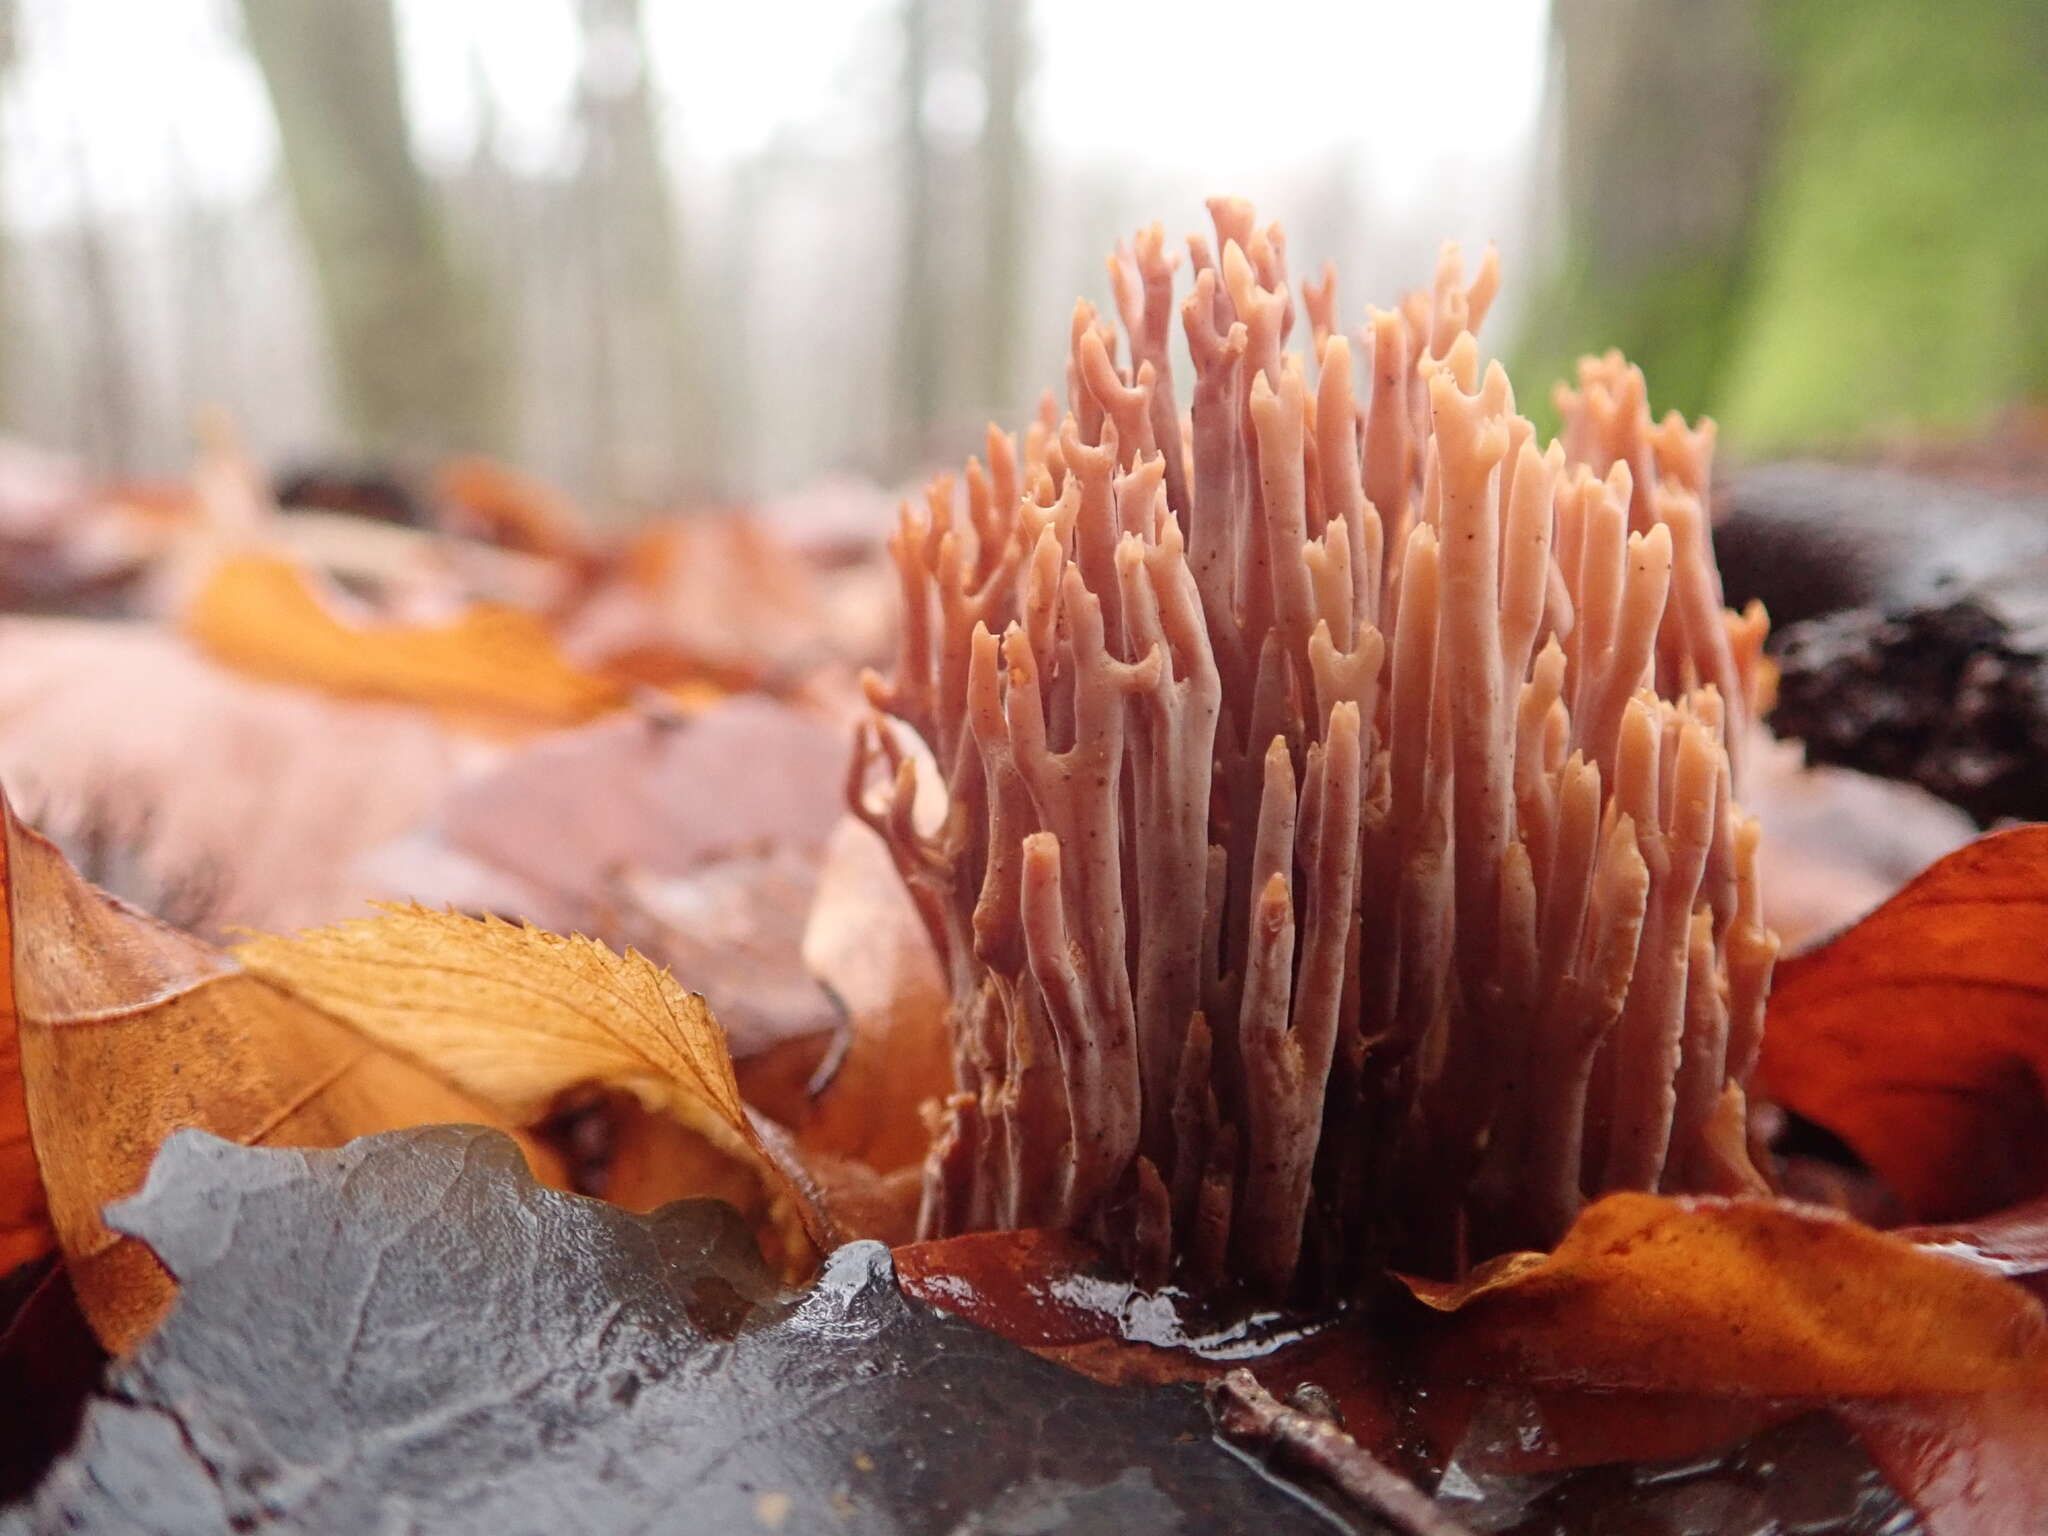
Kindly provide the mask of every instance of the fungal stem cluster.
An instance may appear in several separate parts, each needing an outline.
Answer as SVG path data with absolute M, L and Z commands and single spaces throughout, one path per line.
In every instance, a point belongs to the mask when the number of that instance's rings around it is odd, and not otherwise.
M 1237 200 L 1212 202 L 1215 242 L 1189 239 L 1192 288 L 1175 301 L 1177 257 L 1155 225 L 1110 262 L 1123 338 L 1083 303 L 1073 317 L 1064 414 L 1048 401 L 1020 439 L 990 428 L 984 457 L 904 510 L 890 545 L 901 578 L 902 657 L 891 679 L 872 678 L 852 798 L 886 840 L 950 971 L 956 1079 L 927 1164 L 921 1224 L 931 1236 L 993 1227 L 1068 1226 L 1109 1242 L 1145 1275 L 1246 1282 L 1271 1295 L 1340 1284 L 1367 1261 L 1452 1273 L 1496 1251 L 1553 1242 L 1586 1199 L 1609 1189 L 1754 1190 L 1742 1086 L 1756 1058 L 1775 943 L 1759 913 L 1756 827 L 1734 800 L 1736 760 L 1759 685 L 1763 615 L 1724 612 L 1706 518 L 1713 426 L 1650 419 L 1641 374 L 1614 355 L 1582 362 L 1576 387 L 1558 391 L 1563 435 L 1545 448 L 1474 339 L 1498 284 L 1491 250 L 1470 282 L 1448 249 L 1428 290 L 1369 316 L 1356 344 L 1337 329 L 1334 276 L 1302 283 L 1308 361 L 1289 347 L 1298 323 L 1282 233 Z M 920 762 L 908 727 L 944 784 L 943 815 L 918 815 Z M 1176 319 L 1192 361 L 1190 408 L 1178 408 L 1171 354 Z

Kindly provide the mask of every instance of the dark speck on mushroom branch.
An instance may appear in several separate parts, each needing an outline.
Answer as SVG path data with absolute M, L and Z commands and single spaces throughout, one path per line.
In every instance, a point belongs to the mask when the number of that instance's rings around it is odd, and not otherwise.
M 852 786 L 856 807 L 884 836 L 949 969 L 955 1078 L 925 1170 L 924 1233 L 1042 1226 L 1075 1230 L 1110 1247 L 1142 1278 L 1301 1296 L 1337 1293 L 1380 1264 L 1448 1276 L 1500 1251 L 1552 1244 L 1587 1199 L 1613 1189 L 1761 1192 L 1744 1106 L 1777 943 L 1760 918 L 1757 827 L 1735 801 L 1741 742 L 1759 701 L 1764 615 L 1725 612 L 1706 517 L 1713 425 L 1651 419 L 1642 375 L 1615 354 L 1587 360 L 1557 396 L 1565 431 L 1545 448 L 1474 339 L 1498 286 L 1490 249 L 1471 282 L 1449 248 L 1429 289 L 1367 316 L 1356 343 L 1338 327 L 1334 274 L 1302 284 L 1306 363 L 1281 233 L 1240 200 L 1216 199 L 1215 242 L 1187 240 L 1193 286 L 1175 302 L 1177 256 L 1154 225 L 1110 262 L 1123 339 L 1084 302 L 1074 312 L 1063 416 L 1050 396 L 1019 438 L 990 428 L 984 457 L 904 509 L 891 546 L 901 576 L 902 656 L 892 679 L 874 678 Z M 1175 311 L 1194 365 L 1188 413 L 1173 398 Z M 944 814 L 915 810 L 921 778 L 937 773 Z

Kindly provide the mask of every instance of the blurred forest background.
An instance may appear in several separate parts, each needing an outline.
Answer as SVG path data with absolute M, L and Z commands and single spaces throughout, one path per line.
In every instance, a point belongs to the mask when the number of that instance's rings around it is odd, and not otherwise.
M 1195 229 L 1206 193 L 1239 191 L 1288 224 L 1297 272 L 1339 261 L 1348 318 L 1425 279 L 1440 240 L 1500 244 L 1509 276 L 1493 336 L 1533 398 L 1582 350 L 1619 344 L 1646 367 L 1656 405 L 1720 414 L 1732 450 L 1753 455 L 2034 431 L 2048 386 L 2048 11 L 2039 0 L 1269 0 L 1254 9 L 1207 0 L 1160 7 L 1089 0 L 860 0 L 744 7 L 685 0 L 4 0 L 0 80 L 0 421 L 115 478 L 182 473 L 199 409 L 223 407 L 266 464 L 421 464 L 456 450 L 496 453 L 565 486 L 601 517 L 772 495 L 837 472 L 890 481 L 971 446 L 983 418 L 1016 419 L 1059 373 L 1073 297 L 1107 300 L 1102 256 L 1141 222 Z

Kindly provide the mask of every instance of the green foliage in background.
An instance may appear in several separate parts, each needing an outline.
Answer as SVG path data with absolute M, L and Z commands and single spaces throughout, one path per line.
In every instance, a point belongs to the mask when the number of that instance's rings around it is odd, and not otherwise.
M 1750 254 L 1753 277 L 1733 316 L 1733 346 L 1709 397 L 1732 437 L 1751 452 L 1847 443 L 1895 432 L 1960 433 L 1980 429 L 2004 407 L 2048 393 L 2048 7 L 2035 0 L 1859 0 L 1856 5 L 1800 0 L 1771 7 L 1770 42 L 1781 81 L 1781 128 Z
M 1985 430 L 2006 408 L 2048 398 L 2048 5 L 2016 0 L 1556 0 L 1565 81 L 1563 257 L 1521 338 L 1525 378 L 1562 378 L 1576 353 L 1618 345 L 1645 368 L 1656 407 L 1716 414 L 1731 445 L 1744 456 L 1851 447 L 1891 437 L 1965 435 Z

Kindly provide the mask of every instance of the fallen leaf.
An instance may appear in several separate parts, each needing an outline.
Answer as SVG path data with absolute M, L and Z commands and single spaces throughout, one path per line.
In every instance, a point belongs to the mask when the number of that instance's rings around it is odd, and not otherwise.
M 784 687 L 832 653 L 833 643 L 807 562 L 758 519 L 743 514 L 676 517 L 645 528 L 628 544 L 612 580 L 597 590 L 564 625 L 566 653 L 591 670 L 656 686 L 706 679 L 732 689 Z
M 736 1056 L 755 1054 L 771 1044 L 836 1028 L 840 1015 L 830 995 L 805 965 L 801 946 L 818 876 L 815 852 L 778 844 L 759 854 L 740 854 L 711 860 L 684 874 L 657 875 L 640 868 L 623 872 L 613 884 L 607 941 L 636 948 L 684 980 L 711 1005 Z
M 1977 830 L 1965 813 L 1916 786 L 1829 765 L 1806 765 L 1798 742 L 1776 740 L 1760 724 L 1751 731 L 1744 752 L 1743 806 L 1769 830 L 1758 851 L 1766 921 L 1790 954 L 1831 936 L 1868 913 L 1924 868 L 1972 840 Z
M 1781 963 L 1774 983 L 1759 1076 L 1760 1091 L 1837 1135 L 1887 1183 L 1916 1221 L 1943 1221 L 1980 1216 L 2048 1192 L 2048 826 L 2023 826 L 1984 837 L 1933 865 L 1867 918 L 1822 948 Z
M 909 1245 L 894 1255 L 904 1289 L 1107 1385 L 1211 1381 L 1244 1366 L 1273 1394 L 1293 1396 L 1305 1382 L 1366 1452 L 1436 1491 L 1439 1502 L 1480 1531 L 1868 1531 L 1917 1529 L 1835 1405 L 1806 1400 L 1536 1385 L 1505 1369 L 1471 1377 L 1430 1346 L 1457 1319 L 1419 1312 L 1412 1298 L 1393 1310 L 1369 1305 L 1311 1315 L 1219 1309 L 1171 1289 L 1151 1292 L 1130 1284 L 1091 1247 L 1065 1233 L 1027 1231 L 977 1234 Z M 1998 1441 L 1996 1474 L 2009 1473 L 2016 1456 Z M 1950 1399 L 1963 1412 L 1984 1400 Z
M 2019 1286 L 1905 1236 L 1872 1231 L 1837 1213 L 1780 1201 L 1690 1199 L 1618 1193 L 1589 1206 L 1552 1255 L 1511 1254 L 1455 1285 L 1409 1280 L 1416 1297 L 1448 1315 L 1424 1347 L 1424 1372 L 1433 1378 L 1568 1389 L 1577 1397 L 1551 1403 L 1545 1417 L 1563 1429 L 1603 1395 L 1660 1394 L 1667 1420 L 1683 1425 L 1693 1405 L 1733 1399 L 1825 1402 L 1855 1427 L 1880 1467 L 1940 1532 L 2015 1530 L 2048 1502 L 2048 1326 L 2040 1302 Z
M 884 1174 L 922 1162 L 930 1135 L 922 1107 L 952 1091 L 952 1038 L 946 1022 L 950 995 L 938 956 L 885 847 L 875 832 L 849 814 L 830 833 L 803 944 L 804 961 L 847 1010 L 846 1033 L 794 1132 L 807 1153 L 863 1163 Z
M 434 488 L 443 510 L 443 522 L 453 533 L 479 539 L 507 550 L 571 564 L 589 560 L 594 555 L 574 504 L 542 481 L 487 458 L 466 455 L 445 461 L 435 473 Z
M 16 1024 L 11 1006 L 0 1012 L 0 1278 L 53 1250 L 55 1241 L 30 1137 Z M 5 1327 L 5 1317 L 0 1315 L 0 1329 Z
M 1844 1397 L 1973 1394 L 2048 1382 L 2048 1317 L 2023 1289 L 1826 1210 L 1778 1201 L 1617 1193 L 1589 1205 L 1551 1254 L 1508 1254 L 1455 1283 L 1406 1278 L 1408 1289 L 1435 1311 L 1456 1315 L 1436 1346 L 1440 1369 L 1480 1377 L 1490 1373 L 1538 1384 L 1761 1397 Z
M 621 704 L 624 688 L 568 662 L 547 625 L 533 614 L 498 605 L 477 603 L 443 624 L 392 624 L 344 614 L 339 594 L 322 593 L 306 570 L 274 556 L 247 552 L 222 558 L 182 614 L 182 629 L 216 659 L 247 674 L 349 697 L 393 700 L 526 725 L 574 724 Z
M 2006 1278 L 2033 1283 L 2035 1290 L 2048 1275 L 2048 1196 L 1971 1221 L 1898 1228 L 1893 1234 L 1929 1251 L 1944 1254 Z
M 598 910 L 623 871 L 637 869 L 654 876 L 687 875 L 716 857 L 760 853 L 776 846 L 817 849 L 840 815 L 850 736 L 836 721 L 764 697 L 737 696 L 694 716 L 634 711 L 530 743 L 489 774 L 455 789 L 439 813 L 446 841 L 455 849 L 571 903 Z
M 290 929 L 330 920 L 389 890 L 354 872 L 355 861 L 422 820 L 468 763 L 497 750 L 455 738 L 425 711 L 328 697 L 239 676 L 207 660 L 175 634 L 135 624 L 0 618 L 0 775 L 21 815 L 55 840 L 101 886 L 185 928 L 214 936 L 235 925 Z
M 6 987 L 16 1021 L 28 1120 L 55 1231 L 82 1308 L 102 1341 L 118 1352 L 132 1347 L 159 1320 L 172 1297 L 171 1283 L 146 1248 L 107 1229 L 101 1209 L 136 1189 L 159 1145 L 176 1129 L 199 1126 L 238 1143 L 330 1146 L 367 1132 L 448 1119 L 507 1125 L 503 1117 L 415 1059 L 385 1048 L 331 1015 L 243 970 L 230 957 L 87 886 L 50 842 L 23 827 L 1 799 L 4 851 Z M 527 1152 L 547 1178 L 563 1176 L 552 1155 L 528 1141 Z
M 16 438 L 0 437 L 0 603 L 11 609 L 34 608 L 75 611 L 86 607 L 105 612 L 126 602 L 134 578 L 188 521 L 176 511 L 165 512 L 145 488 L 93 487 L 75 460 L 55 455 Z
M 427 1062 L 516 1126 L 538 1123 L 566 1090 L 588 1084 L 620 1089 L 702 1137 L 721 1153 L 755 1172 L 769 1195 L 783 1261 L 798 1273 L 831 1244 L 831 1231 L 790 1157 L 778 1154 L 741 1099 L 723 1033 L 702 999 L 633 949 L 619 955 L 590 939 L 413 906 L 388 906 L 378 915 L 286 937 L 258 937 L 234 951 L 246 971 L 313 1005 L 384 1048 Z
M 1325 1516 L 1216 1443 L 1194 1388 L 1103 1388 L 902 1294 L 880 1244 L 842 1248 L 808 1292 L 782 1291 L 729 1211 L 708 1201 L 678 1204 L 646 1217 L 535 1187 L 503 1139 L 471 1128 L 435 1128 L 367 1139 L 339 1152 L 247 1151 L 189 1134 L 167 1146 L 143 1193 L 114 1218 L 158 1249 L 181 1283 L 179 1309 L 91 1403 L 80 1442 L 0 1529 L 294 1532 L 694 1529 L 943 1533 L 968 1531 L 1327 1532 Z

